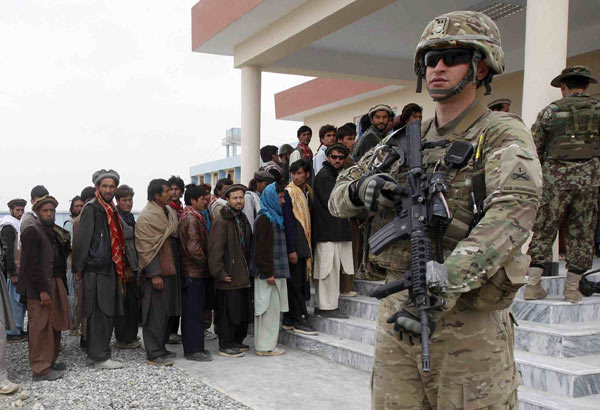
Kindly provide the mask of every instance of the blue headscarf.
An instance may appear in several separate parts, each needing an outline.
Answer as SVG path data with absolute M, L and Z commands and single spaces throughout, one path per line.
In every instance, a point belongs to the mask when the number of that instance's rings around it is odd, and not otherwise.
M 276 184 L 277 183 L 273 182 L 266 187 L 262 193 L 260 197 L 260 202 L 261 208 L 258 214 L 263 214 L 267 216 L 272 223 L 276 223 L 280 229 L 283 229 L 283 214 L 281 205 L 279 201 L 278 195 L 276 189 Z

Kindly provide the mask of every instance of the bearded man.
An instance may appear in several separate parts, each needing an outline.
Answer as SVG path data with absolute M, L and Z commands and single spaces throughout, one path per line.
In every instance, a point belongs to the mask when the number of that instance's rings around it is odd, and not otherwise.
M 36 222 L 24 229 L 22 237 L 22 263 L 20 269 L 20 280 L 18 284 L 18 292 L 22 295 L 26 295 L 29 324 L 29 359 L 34 381 L 43 380 L 53 381 L 62 378 L 67 365 L 57 362 L 60 348 L 61 332 L 71 327 L 71 312 L 65 285 L 68 250 L 64 246 L 63 239 L 55 224 L 55 212 L 58 202 L 51 196 L 44 196 L 36 201 L 33 210 L 37 214 Z
M 77 279 L 83 276 L 84 315 L 87 319 L 86 339 L 88 356 L 94 363 L 96 369 L 114 369 L 123 367 L 122 363 L 112 360 L 110 344 L 113 331 L 115 316 L 123 316 L 123 295 L 126 263 L 125 242 L 121 218 L 113 201 L 120 179 L 117 171 L 101 169 L 93 174 L 92 179 L 96 189 L 96 197 L 86 204 L 82 210 L 74 243 L 75 253 L 73 260 L 73 269 Z
M 165 346 L 169 338 L 169 317 L 181 316 L 181 292 L 180 267 L 177 238 L 178 219 L 175 210 L 169 206 L 172 194 L 171 185 L 165 179 L 154 179 L 149 184 L 147 194 L 148 201 L 138 218 L 135 229 L 135 242 L 138 255 L 139 268 L 142 273 L 141 293 L 143 337 L 148 364 L 159 366 L 171 366 L 176 353 L 167 350 Z

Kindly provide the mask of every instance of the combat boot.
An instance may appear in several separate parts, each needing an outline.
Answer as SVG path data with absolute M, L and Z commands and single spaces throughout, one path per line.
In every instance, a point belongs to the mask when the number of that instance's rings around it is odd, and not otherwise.
M 527 284 L 525 288 L 524 295 L 524 299 L 528 300 L 543 299 L 547 297 L 547 292 L 542 288 L 541 283 L 541 278 L 543 273 L 543 269 L 538 267 L 530 267 L 528 271 L 528 279 Z
M 567 273 L 567 277 L 565 285 L 564 292 L 565 301 L 573 303 L 578 303 L 582 299 L 582 295 L 579 290 L 579 283 L 582 276 L 568 271 Z

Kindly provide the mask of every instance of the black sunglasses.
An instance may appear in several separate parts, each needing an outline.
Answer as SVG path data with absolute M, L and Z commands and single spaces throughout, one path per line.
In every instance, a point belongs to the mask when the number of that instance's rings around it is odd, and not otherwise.
M 440 60 L 443 59 L 445 65 L 449 67 L 454 66 L 460 64 L 467 63 L 471 61 L 473 52 L 471 49 L 455 48 L 450 49 L 434 50 L 427 51 L 424 56 L 424 62 L 427 67 L 436 67 Z
M 344 160 L 346 157 L 347 156 L 341 155 L 337 155 L 331 154 L 330 157 L 334 159 Z

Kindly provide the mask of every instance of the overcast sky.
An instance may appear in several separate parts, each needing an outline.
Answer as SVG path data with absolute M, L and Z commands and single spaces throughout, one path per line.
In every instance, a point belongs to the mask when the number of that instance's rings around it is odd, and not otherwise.
M 148 180 L 179 174 L 189 183 L 189 166 L 224 157 L 226 149 L 219 144 L 227 128 L 240 127 L 240 71 L 233 68 L 233 58 L 191 52 L 191 8 L 198 0 L 126 0 L 1 0 L 0 5 L 0 37 L 2 41 L 0 64 L 0 210 L 7 210 L 6 203 L 14 197 L 28 198 L 32 186 L 43 183 L 59 201 L 59 210 L 68 209 L 70 199 L 91 183 L 91 173 L 100 168 L 113 168 L 121 174 L 121 182 L 131 185 L 136 192 L 134 210 L 144 207 Z M 298 122 L 275 120 L 273 94 L 305 81 L 310 78 L 264 73 L 262 77 L 262 116 L 261 145 L 272 143 L 277 145 L 294 140 Z

